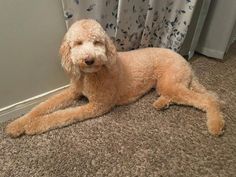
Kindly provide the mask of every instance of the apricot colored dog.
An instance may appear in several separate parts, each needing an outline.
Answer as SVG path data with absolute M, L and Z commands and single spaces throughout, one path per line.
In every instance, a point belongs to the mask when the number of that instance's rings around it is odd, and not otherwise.
M 219 101 L 215 95 L 205 89 L 198 81 L 187 61 L 180 55 L 168 49 L 160 48 L 150 48 L 135 50 L 127 52 L 117 52 L 113 43 L 97 21 L 86 19 L 88 20 L 81 20 L 73 24 L 66 34 L 60 49 L 62 57 L 62 65 L 66 72 L 70 75 L 71 79 L 70 87 L 64 90 L 60 93 L 43 102 L 34 108 L 28 113 L 14 121 L 7 126 L 6 132 L 14 138 L 22 134 L 32 135 L 42 133 L 55 128 L 62 127 L 80 121 L 99 116 L 107 112 L 116 105 L 121 105 L 131 103 L 139 98 L 152 88 L 156 88 L 159 96 L 157 100 L 152 105 L 159 110 L 165 108 L 174 103 L 193 106 L 207 113 L 207 126 L 210 133 L 214 135 L 220 135 L 224 126 L 224 121 L 220 109 Z M 75 107 L 69 107 L 73 101 L 82 96 L 87 97 L 89 101 L 87 104 Z

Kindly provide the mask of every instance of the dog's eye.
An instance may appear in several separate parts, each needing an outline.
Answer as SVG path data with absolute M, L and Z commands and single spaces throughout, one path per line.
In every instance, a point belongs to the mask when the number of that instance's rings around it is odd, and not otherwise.
M 78 41 L 74 42 L 74 45 L 77 46 L 82 45 L 82 41 Z
M 94 41 L 94 45 L 102 45 L 104 44 L 100 41 Z

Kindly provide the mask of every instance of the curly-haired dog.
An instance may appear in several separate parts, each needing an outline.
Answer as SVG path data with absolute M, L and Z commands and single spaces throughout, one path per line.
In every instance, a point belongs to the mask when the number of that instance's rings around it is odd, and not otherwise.
M 158 48 L 149 48 L 136 50 L 128 52 L 117 52 L 113 43 L 98 22 L 89 19 L 79 21 L 73 24 L 66 34 L 60 49 L 62 57 L 62 65 L 66 72 L 70 74 L 71 80 L 70 87 L 46 101 L 33 108 L 29 113 L 9 124 L 6 130 L 9 135 L 16 137 L 24 133 L 30 135 L 42 133 L 46 131 L 71 124 L 75 122 L 80 121 L 99 116 L 107 112 L 116 105 L 121 105 L 133 102 L 139 98 L 152 88 L 156 88 L 160 96 L 152 105 L 159 110 L 168 106 L 173 103 L 193 106 L 207 112 L 207 124 L 209 132 L 214 135 L 220 135 L 224 126 L 224 121 L 220 111 L 219 102 L 216 96 L 207 90 L 199 83 L 187 61 L 180 55 L 168 49 Z M 76 99 L 83 95 L 90 101 L 87 104 L 76 107 L 67 107 Z

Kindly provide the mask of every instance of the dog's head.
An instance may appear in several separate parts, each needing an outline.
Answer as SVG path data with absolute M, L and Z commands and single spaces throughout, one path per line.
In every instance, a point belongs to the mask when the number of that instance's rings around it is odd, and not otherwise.
M 94 20 L 87 19 L 85 20 L 81 20 L 74 23 L 70 28 L 66 34 L 63 40 L 62 44 L 60 48 L 60 53 L 62 57 L 62 65 L 66 72 L 75 76 L 78 77 L 80 76 L 81 72 L 86 73 L 91 73 L 99 71 L 103 66 L 111 67 L 116 61 L 116 57 L 117 53 L 116 49 L 113 43 L 103 29 L 99 23 Z

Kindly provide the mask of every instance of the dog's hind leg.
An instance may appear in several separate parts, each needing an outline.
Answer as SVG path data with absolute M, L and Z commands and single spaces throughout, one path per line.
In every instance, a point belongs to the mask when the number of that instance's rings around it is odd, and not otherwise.
M 173 86 L 167 93 L 173 103 L 174 103 L 193 106 L 197 108 L 206 112 L 207 114 L 207 124 L 209 132 L 214 135 L 218 135 L 222 134 L 222 130 L 224 126 L 224 121 L 220 108 L 218 99 L 213 95 L 209 93 L 199 93 L 193 90 L 191 90 L 184 86 L 179 84 Z
M 201 84 L 200 84 L 198 80 L 194 75 L 190 84 L 190 89 L 199 93 L 206 93 L 207 91 L 205 87 Z

